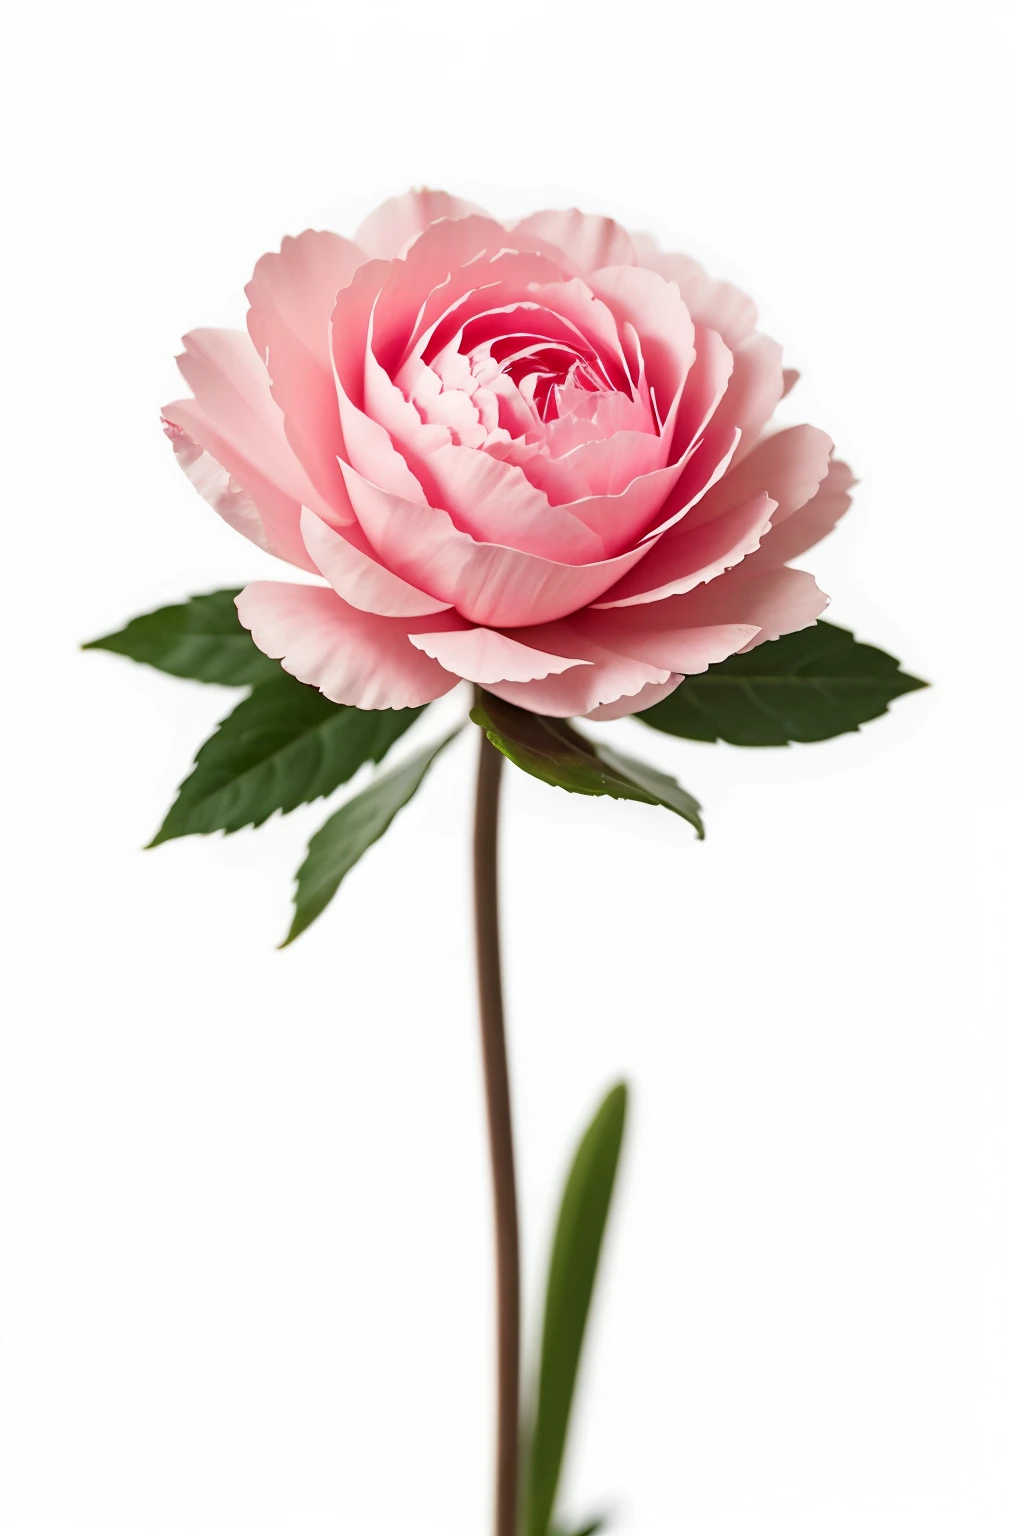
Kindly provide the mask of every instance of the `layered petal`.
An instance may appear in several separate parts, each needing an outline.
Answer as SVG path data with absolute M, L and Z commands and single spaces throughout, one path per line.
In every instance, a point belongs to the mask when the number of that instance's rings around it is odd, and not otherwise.
M 249 331 L 257 350 L 264 356 L 287 335 L 305 350 L 312 362 L 330 378 L 329 323 L 338 292 L 348 284 L 366 257 L 356 244 L 328 231 L 307 230 L 296 237 L 284 237 L 279 253 L 269 253 L 259 260 L 245 292 L 250 304 Z
M 643 264 L 677 285 L 694 320 L 717 331 L 730 348 L 739 347 L 754 333 L 757 320 L 757 310 L 753 301 L 732 283 L 713 280 L 697 262 L 688 256 L 647 250 L 641 258 Z
M 625 696 L 589 711 L 585 718 L 593 720 L 604 721 L 622 718 L 652 707 L 674 692 L 684 678 L 679 674 L 671 674 L 664 683 L 648 683 L 635 695 Z
M 401 256 L 407 245 L 421 234 L 433 223 L 441 219 L 457 220 L 482 211 L 476 205 L 442 191 L 420 188 L 387 200 L 366 218 L 356 231 L 355 244 L 370 257 L 388 259 Z
M 610 218 L 585 214 L 576 209 L 559 211 L 551 210 L 536 213 L 512 226 L 510 234 L 513 241 L 526 236 L 534 236 L 564 253 L 581 274 L 585 274 L 604 267 L 636 264 L 637 256 L 632 240 L 627 231 Z
M 832 460 L 815 494 L 801 506 L 777 529 L 774 525 L 750 563 L 753 568 L 779 565 L 798 557 L 830 533 L 851 504 L 851 489 L 857 483 L 850 468 L 844 461 Z
M 756 550 L 770 528 L 776 503 L 764 492 L 739 503 L 721 514 L 694 526 L 685 518 L 670 529 L 655 543 L 650 553 L 593 606 L 599 609 L 610 609 L 657 602 L 672 595 L 680 595 L 721 575 Z
M 408 641 L 408 620 L 370 615 L 351 606 L 330 589 L 293 584 L 260 581 L 245 587 L 236 600 L 240 620 L 264 654 L 281 661 L 285 671 L 319 690 L 332 701 L 365 709 L 398 708 L 420 706 L 449 692 L 459 680 Z
M 668 598 L 653 607 L 661 610 L 660 622 L 681 629 L 728 625 L 748 625 L 758 631 L 739 649 L 747 650 L 760 643 L 806 627 L 817 619 L 827 606 L 829 600 L 819 589 L 809 573 L 785 567 L 748 570 L 746 563 L 682 596 Z M 606 617 L 620 615 L 624 619 L 644 613 L 645 609 L 611 610 Z
M 445 510 L 407 500 L 386 491 L 345 466 L 346 483 L 360 523 L 381 562 L 417 587 L 452 605 L 473 624 L 502 628 L 550 621 L 591 603 L 646 554 L 642 546 L 613 558 L 586 564 L 565 564 L 499 545 L 478 541 L 458 530 Z
M 571 668 L 591 664 L 583 659 L 555 655 L 531 647 L 515 637 L 485 628 L 478 627 L 432 633 L 410 633 L 411 643 L 439 662 L 448 670 L 467 680 L 486 686 L 500 682 L 525 682 L 563 673 Z
M 301 527 L 305 546 L 316 568 L 346 602 L 362 611 L 390 617 L 416 617 L 444 611 L 452 606 L 421 591 L 395 574 L 377 560 L 360 527 L 356 523 L 339 533 L 307 509 L 303 509 Z
M 565 621 L 533 628 L 524 634 L 523 641 L 554 653 L 569 650 L 590 663 L 533 681 L 519 682 L 504 680 L 489 684 L 490 691 L 509 702 L 545 715 L 562 718 L 574 715 L 584 715 L 601 706 L 623 698 L 637 696 L 648 684 L 663 684 L 669 680 L 669 670 L 620 655 L 581 633 Z
M 172 402 L 164 408 L 163 417 L 180 435 L 171 434 L 180 465 L 219 513 L 262 547 L 296 565 L 311 568 L 298 529 L 302 502 L 315 499 L 314 490 L 286 439 L 282 414 L 272 398 L 265 369 L 245 333 L 202 329 L 186 335 L 178 366 L 196 398 Z M 230 497 L 205 462 L 188 447 L 189 441 L 216 463 L 247 496 L 258 514 L 258 522 L 249 512 L 239 519 L 237 498 Z

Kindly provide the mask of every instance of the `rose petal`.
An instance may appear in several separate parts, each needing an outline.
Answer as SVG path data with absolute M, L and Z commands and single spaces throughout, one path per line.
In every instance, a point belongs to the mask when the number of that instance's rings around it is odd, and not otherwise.
M 833 460 L 815 495 L 789 517 L 780 528 L 773 527 L 763 540 L 760 548 L 748 563 L 754 568 L 779 565 L 798 557 L 830 533 L 851 504 L 850 492 L 856 481 L 849 466 L 843 461 Z
M 510 231 L 510 237 L 535 236 L 563 252 L 583 274 L 605 267 L 636 264 L 637 258 L 632 241 L 627 231 L 610 218 L 584 214 L 577 209 L 543 211 L 535 213 L 513 225 Z
M 356 231 L 355 242 L 370 257 L 387 259 L 401 256 L 408 243 L 424 232 L 431 224 L 440 219 L 455 220 L 483 212 L 475 205 L 442 191 L 420 188 L 387 200 L 364 220 Z
M 641 264 L 675 283 L 694 320 L 715 330 L 731 348 L 738 347 L 750 337 L 756 326 L 757 310 L 753 301 L 732 283 L 713 280 L 695 260 L 685 255 L 646 250 L 641 259 Z
M 524 683 L 502 681 L 489 685 L 492 692 L 509 702 L 545 715 L 563 718 L 573 715 L 584 715 L 600 706 L 628 696 L 637 696 L 646 685 L 667 682 L 670 672 L 642 661 L 621 656 L 583 635 L 564 621 L 530 628 L 522 634 L 524 642 L 554 651 L 570 649 L 593 665 L 575 667 L 563 673 Z
M 758 632 L 742 649 L 749 651 L 754 645 L 809 626 L 824 610 L 829 602 L 809 573 L 785 567 L 751 571 L 745 564 L 684 595 L 669 598 L 656 607 L 663 608 L 665 621 L 681 628 L 733 624 L 757 626 Z M 622 610 L 624 616 L 645 611 L 641 609 Z
M 440 612 L 452 606 L 417 589 L 379 563 L 358 524 L 353 524 L 342 534 L 335 531 L 308 509 L 303 509 L 301 527 L 305 546 L 316 568 L 346 602 L 362 611 L 390 617 L 413 617 Z
M 438 633 L 409 634 L 410 642 L 438 661 L 448 670 L 467 680 L 486 686 L 502 681 L 521 682 L 539 679 L 589 664 L 581 659 L 559 656 L 535 649 L 511 637 L 486 628 L 479 627 Z
M 287 333 L 303 348 L 330 379 L 329 322 L 338 292 L 346 286 L 366 257 L 356 244 L 328 231 L 307 230 L 296 237 L 284 237 L 279 253 L 270 253 L 260 258 L 245 291 L 250 304 L 249 332 L 259 352 L 263 355 Z
M 445 511 L 395 496 L 344 466 L 346 483 L 360 523 L 382 562 L 413 584 L 455 605 L 465 618 L 476 624 L 503 628 L 552 620 L 586 605 L 596 599 L 647 552 L 641 547 L 612 559 L 582 565 L 564 564 L 495 544 L 479 542 L 459 531 Z
M 373 616 L 350 606 L 329 588 L 260 581 L 247 586 L 236 599 L 241 624 L 250 631 L 257 646 L 268 656 L 281 660 L 284 670 L 316 688 L 332 701 L 365 709 L 398 708 L 420 706 L 449 692 L 459 680 L 408 642 L 408 620 Z
M 678 674 L 672 674 L 666 682 L 646 684 L 636 695 L 622 697 L 608 704 L 600 706 L 588 713 L 585 717 L 592 720 L 612 720 L 631 715 L 651 707 L 674 692 L 684 678 Z
M 646 557 L 602 598 L 594 603 L 593 608 L 604 610 L 657 602 L 670 596 L 683 594 L 719 576 L 755 551 L 771 526 L 775 504 L 763 491 L 707 522 L 693 526 L 687 517 L 665 533 Z

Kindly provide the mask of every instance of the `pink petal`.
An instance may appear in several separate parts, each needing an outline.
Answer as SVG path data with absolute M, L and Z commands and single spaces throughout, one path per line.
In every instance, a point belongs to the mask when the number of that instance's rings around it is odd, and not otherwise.
M 590 662 L 590 666 L 575 667 L 564 673 L 529 682 L 500 681 L 490 685 L 490 690 L 507 701 L 546 715 L 560 717 L 588 714 L 592 710 L 621 698 L 637 696 L 648 684 L 660 684 L 668 681 L 669 671 L 641 660 L 618 654 L 584 633 L 572 620 L 533 626 L 518 632 L 523 643 L 554 653 L 570 653 Z
M 636 695 L 626 696 L 590 711 L 585 718 L 593 720 L 614 720 L 633 714 L 651 707 L 674 692 L 684 678 L 678 674 L 672 674 L 666 682 L 646 684 Z
M 581 516 L 585 497 L 621 496 L 632 482 L 666 467 L 668 446 L 665 439 L 650 432 L 619 430 L 606 437 L 585 441 L 558 458 L 513 445 L 509 458 L 520 466 L 530 482 L 543 492 L 554 507 L 578 503 L 574 513 L 610 545 L 627 545 L 650 525 L 644 522 L 635 533 L 609 523 L 606 517 Z M 574 425 L 571 418 L 564 417 L 553 426 L 569 429 Z M 656 510 L 665 494 L 664 489 L 651 505 Z M 579 423 L 581 435 L 588 428 L 588 423 Z M 569 438 L 569 430 L 560 433 L 563 440 Z M 625 397 L 618 395 L 609 398 L 621 400 Z
M 733 624 L 757 626 L 758 633 L 741 649 L 749 651 L 754 645 L 809 626 L 823 611 L 829 602 L 809 573 L 785 567 L 751 571 L 745 562 L 741 566 L 682 596 L 670 597 L 654 607 L 662 609 L 665 622 L 681 629 Z M 624 616 L 645 610 L 623 610 Z
M 355 242 L 370 257 L 387 259 L 401 256 L 406 246 L 438 219 L 456 220 L 484 212 L 475 205 L 445 192 L 421 188 L 387 200 L 366 218 L 356 231 Z
M 205 328 L 188 333 L 183 339 L 184 351 L 176 359 L 179 370 L 192 391 L 202 415 L 209 421 L 214 431 L 290 500 L 301 502 L 313 494 L 309 481 L 286 439 L 281 412 L 273 400 L 268 374 L 260 355 L 244 332 Z
M 512 240 L 524 236 L 535 236 L 563 252 L 581 273 L 586 274 L 599 268 L 624 265 L 636 265 L 637 258 L 630 235 L 612 219 L 581 213 L 577 208 L 562 211 L 552 210 L 535 213 L 514 225 L 509 232 Z
M 270 542 L 259 510 L 252 498 L 218 461 L 207 451 L 179 424 L 180 420 L 192 420 L 196 410 L 194 401 L 181 401 L 167 407 L 179 420 L 163 417 L 165 433 L 171 442 L 177 462 L 196 490 L 229 525 L 265 551 L 271 554 Z
M 261 581 L 248 585 L 236 599 L 240 620 L 264 654 L 281 661 L 284 669 L 335 702 L 365 709 L 400 708 L 422 705 L 449 692 L 459 680 L 409 643 L 406 620 L 370 615 L 348 605 L 332 589 Z
M 716 417 L 740 429 L 743 435 L 736 458 L 742 459 L 757 440 L 781 399 L 783 388 L 782 350 L 778 343 L 760 333 L 755 334 L 733 351 L 733 375 Z
M 266 373 L 245 333 L 204 330 L 187 335 L 179 366 L 197 397 L 170 403 L 163 412 L 180 466 L 212 506 L 236 528 L 273 554 L 309 570 L 310 566 L 299 532 L 300 504 L 313 491 L 285 438 L 281 413 L 271 397 Z M 224 472 L 217 476 L 214 463 Z
M 310 357 L 330 378 L 329 325 L 338 292 L 349 283 L 366 257 L 356 244 L 328 231 L 306 230 L 297 237 L 285 237 L 279 253 L 268 253 L 258 261 L 246 292 L 250 305 L 249 330 L 257 349 L 263 354 L 286 332 L 306 350 Z
M 816 493 L 777 529 L 774 525 L 750 563 L 756 568 L 779 565 L 798 557 L 826 536 L 849 508 L 851 500 L 850 491 L 856 482 L 848 464 L 833 459 Z
M 695 624 L 688 622 L 683 603 L 677 598 L 625 611 L 599 612 L 593 609 L 570 620 L 572 629 L 619 654 L 680 675 L 705 672 L 710 664 L 718 662 L 746 647 L 759 634 L 759 624 L 751 623 Z
M 589 512 L 596 503 L 599 518 L 603 504 L 618 498 L 595 498 L 565 506 L 551 506 L 543 492 L 533 486 L 518 466 L 503 462 L 482 451 L 450 444 L 436 449 L 425 460 L 418 478 L 429 498 L 447 508 L 454 524 L 479 542 L 504 545 L 554 561 L 577 565 L 601 560 L 607 551 L 599 531 L 592 529 Z
M 807 424 L 776 432 L 758 441 L 741 461 L 734 462 L 722 480 L 702 500 L 689 519 L 691 527 L 717 518 L 724 510 L 765 491 L 777 504 L 771 523 L 776 529 L 814 495 L 827 471 L 833 444 L 827 434 Z
M 568 614 L 597 598 L 647 552 L 642 547 L 615 558 L 584 565 L 564 564 L 491 543 L 478 542 L 457 529 L 447 512 L 391 494 L 345 466 L 345 476 L 351 500 L 363 529 L 383 563 L 411 583 L 456 606 L 459 612 L 474 624 L 505 627 L 543 622 Z
M 603 610 L 656 602 L 673 595 L 683 594 L 719 576 L 755 551 L 771 526 L 775 504 L 763 491 L 702 524 L 691 524 L 688 516 L 664 533 L 650 553 L 592 607 Z M 696 510 L 703 510 L 703 501 Z
M 251 302 L 246 321 L 251 339 L 267 365 L 273 398 L 283 413 L 285 434 L 314 489 L 303 501 L 330 522 L 344 524 L 353 520 L 336 460 L 343 444 L 330 357 L 330 323 L 337 292 L 348 285 L 340 283 L 330 295 L 335 273 L 341 274 L 347 257 L 312 233 L 313 241 L 302 237 L 278 257 L 263 257 L 247 290 Z M 315 283 L 306 299 L 296 294 L 296 285 L 308 268 L 315 272 Z M 323 302 L 324 345 L 317 341 L 315 316 Z M 337 269 L 330 266 L 333 258 L 339 259 Z M 359 277 L 358 266 L 348 281 Z
M 301 527 L 305 546 L 317 570 L 327 578 L 334 590 L 352 606 L 365 612 L 394 617 L 412 617 L 440 612 L 452 606 L 422 592 L 378 563 L 358 523 L 346 528 L 344 534 L 336 532 L 308 509 L 303 509 Z
M 800 377 L 799 371 L 794 369 L 783 369 L 783 385 L 782 398 L 785 398 L 794 388 Z
M 486 628 L 471 628 L 440 633 L 409 634 L 410 642 L 438 661 L 449 671 L 467 680 L 486 686 L 500 681 L 523 682 L 539 679 L 588 664 L 578 658 L 568 658 L 537 650 L 511 637 Z
M 666 412 L 682 387 L 695 357 L 693 321 L 676 288 L 646 268 L 631 266 L 611 266 L 590 273 L 587 281 L 593 292 L 607 305 L 621 325 L 627 321 L 637 333 L 648 380 L 655 392 L 660 410 Z
M 718 332 L 730 348 L 738 347 L 754 332 L 758 312 L 752 300 L 732 284 L 713 280 L 696 261 L 687 256 L 648 250 L 642 256 L 642 264 L 676 284 L 694 320 Z

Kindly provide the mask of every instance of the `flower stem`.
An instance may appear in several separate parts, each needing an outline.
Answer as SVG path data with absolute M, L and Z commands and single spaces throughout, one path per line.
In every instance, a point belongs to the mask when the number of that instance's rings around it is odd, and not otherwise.
M 515 1536 L 518 1475 L 520 1334 L 519 1249 L 515 1167 L 500 969 L 497 833 L 502 756 L 481 731 L 474 828 L 475 921 L 480 1020 L 492 1171 L 496 1253 L 497 1310 L 497 1442 L 495 1536 Z

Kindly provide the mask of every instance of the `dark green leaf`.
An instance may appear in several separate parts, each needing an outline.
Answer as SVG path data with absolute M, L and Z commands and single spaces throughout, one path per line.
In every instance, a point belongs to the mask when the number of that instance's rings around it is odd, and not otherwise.
M 185 602 L 134 618 L 120 631 L 84 644 L 83 649 L 103 649 L 124 655 L 178 677 L 231 686 L 252 684 L 281 675 L 281 664 L 263 655 L 240 623 L 234 601 L 238 590 L 226 590 L 193 597 Z
M 333 814 L 311 840 L 306 858 L 298 871 L 294 918 L 283 947 L 305 930 L 330 902 L 344 877 L 373 843 L 382 836 L 399 810 L 411 799 L 436 756 L 458 734 L 457 730 L 405 763 L 378 778 Z
M 285 812 L 329 794 L 368 761 L 378 763 L 421 712 L 421 708 L 369 711 L 339 705 L 278 669 L 277 677 L 260 685 L 231 712 L 198 752 L 196 764 L 150 846 L 192 833 L 233 832 L 247 825 L 260 826 L 276 809 Z
M 605 1522 L 602 1518 L 589 1523 L 572 1533 L 572 1536 L 596 1536 L 597 1533 L 604 1529 Z M 553 1527 L 551 1529 L 551 1536 L 569 1536 L 569 1534 Z
M 889 703 L 900 695 L 928 685 L 900 671 L 899 663 L 880 649 L 858 642 L 848 630 L 822 622 L 711 666 L 705 673 L 690 676 L 668 698 L 635 716 L 648 725 L 675 736 L 704 741 L 722 740 L 739 746 L 774 746 L 823 740 L 858 729 L 861 724 L 884 713 Z
M 581 1140 L 566 1183 L 552 1246 L 544 1319 L 536 1403 L 529 1427 L 524 1466 L 522 1530 L 525 1536 L 549 1536 L 566 1442 L 581 1351 L 621 1149 L 627 1104 L 627 1087 L 620 1083 L 608 1094 Z
M 574 793 L 605 796 L 664 806 L 684 818 L 696 829 L 699 837 L 705 836 L 697 801 L 668 776 L 583 736 L 566 721 L 539 716 L 486 694 L 471 712 L 471 719 L 483 729 L 494 746 L 521 769 L 547 783 Z

